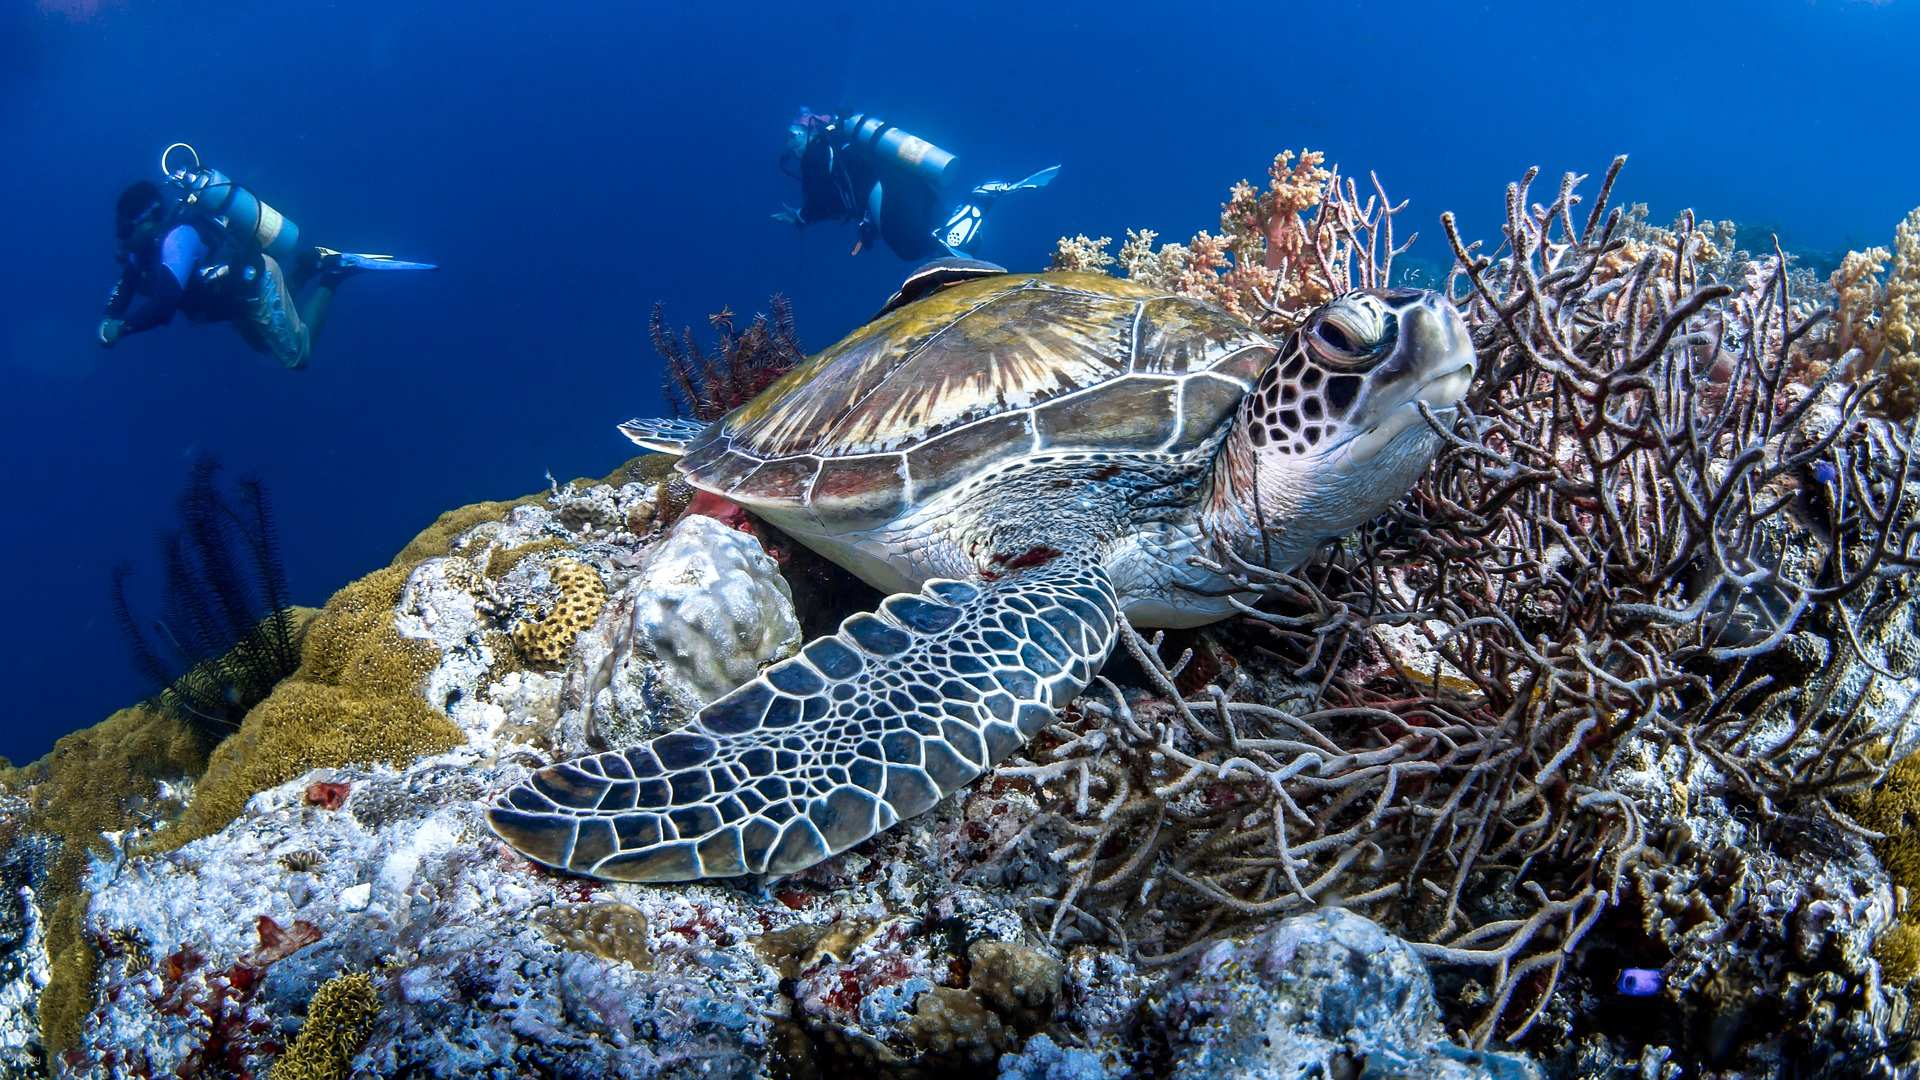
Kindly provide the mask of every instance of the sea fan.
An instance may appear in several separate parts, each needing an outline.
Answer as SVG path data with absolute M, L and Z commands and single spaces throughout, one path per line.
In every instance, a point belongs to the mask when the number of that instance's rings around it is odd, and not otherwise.
M 196 462 L 178 504 L 182 527 L 161 539 L 166 586 L 162 618 L 144 627 L 128 601 L 126 584 L 133 571 L 123 564 L 111 574 L 112 603 L 140 672 L 162 687 L 156 702 L 183 722 L 219 739 L 237 727 L 242 717 L 299 665 L 299 651 L 283 563 L 280 557 L 269 499 L 259 479 L 241 478 L 231 499 L 219 489 L 217 461 L 204 457 Z
M 648 325 L 655 349 L 665 362 L 664 391 L 676 414 L 706 421 L 714 421 L 757 395 L 804 358 L 795 333 L 791 302 L 777 293 L 769 301 L 770 313 L 758 314 L 744 331 L 735 330 L 735 314 L 726 308 L 708 318 L 719 337 L 711 351 L 698 344 L 691 327 L 683 328 L 677 338 L 666 329 L 663 305 L 655 305 Z

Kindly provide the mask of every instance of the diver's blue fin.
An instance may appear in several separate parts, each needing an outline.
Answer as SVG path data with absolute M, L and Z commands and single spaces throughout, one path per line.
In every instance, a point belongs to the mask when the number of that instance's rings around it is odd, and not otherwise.
M 973 189 L 972 195 L 990 197 L 1014 191 L 1039 189 L 1048 185 L 1058 173 L 1062 166 L 1054 165 L 1038 171 L 1019 181 L 1011 182 L 994 180 L 985 182 Z
M 633 442 L 647 449 L 675 455 L 683 455 L 708 426 L 705 422 L 679 419 L 658 418 L 654 419 L 636 418 L 619 425 L 619 430 Z
M 390 255 L 380 254 L 341 252 L 322 247 L 318 248 L 320 269 L 324 273 L 349 273 L 369 270 L 400 271 L 426 271 L 439 269 L 437 264 L 424 262 L 400 260 Z

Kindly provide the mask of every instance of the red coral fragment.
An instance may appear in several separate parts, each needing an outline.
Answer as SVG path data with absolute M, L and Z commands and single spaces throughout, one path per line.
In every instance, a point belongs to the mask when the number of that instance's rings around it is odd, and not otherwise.
M 802 890 L 790 888 L 783 888 L 776 891 L 774 895 L 777 900 L 790 909 L 795 910 L 802 910 L 810 904 L 812 898 L 810 894 Z
M 305 793 L 305 801 L 309 804 L 328 810 L 337 810 L 343 805 L 351 789 L 350 783 L 340 782 L 315 781 L 308 786 Z
M 322 933 L 315 924 L 297 919 L 291 928 L 283 928 L 269 916 L 263 915 L 256 921 L 260 943 L 246 958 L 247 962 L 258 967 L 264 967 L 320 940 Z

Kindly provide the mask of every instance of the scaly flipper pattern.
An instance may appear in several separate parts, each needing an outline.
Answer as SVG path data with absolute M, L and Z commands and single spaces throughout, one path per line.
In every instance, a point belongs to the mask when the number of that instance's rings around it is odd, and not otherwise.
M 619 430 L 633 442 L 646 449 L 673 454 L 684 454 L 690 444 L 709 427 L 705 422 L 671 418 L 635 418 L 619 425 Z
M 663 882 L 801 870 L 932 807 L 1018 748 L 1088 684 L 1116 641 L 1119 602 L 1105 572 L 1087 558 L 1059 556 L 988 581 L 930 580 L 920 593 L 891 595 L 876 612 L 859 615 L 705 708 L 691 724 L 642 745 L 547 766 L 500 796 L 489 810 L 490 825 L 513 847 L 547 866 L 612 880 Z

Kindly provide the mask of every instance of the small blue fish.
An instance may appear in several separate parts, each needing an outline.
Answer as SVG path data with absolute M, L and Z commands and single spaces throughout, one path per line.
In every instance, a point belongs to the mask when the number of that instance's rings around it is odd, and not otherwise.
M 1637 997 L 1654 995 L 1662 990 L 1663 980 L 1661 971 L 1657 969 L 1639 968 L 1626 968 L 1621 971 L 1616 984 L 1617 991 L 1624 995 Z
M 1835 466 L 1830 461 L 1823 460 L 1813 463 L 1813 473 L 1815 480 L 1824 485 L 1832 485 L 1837 479 L 1838 474 Z

